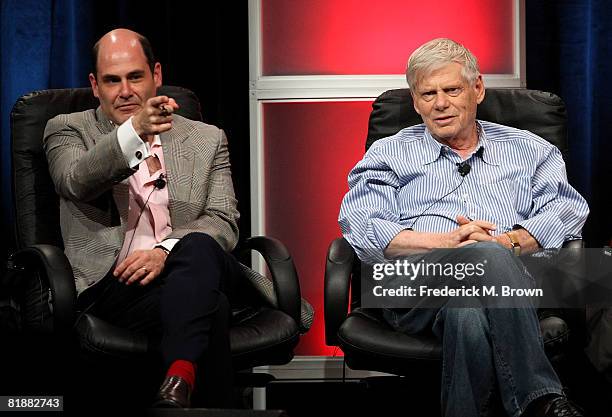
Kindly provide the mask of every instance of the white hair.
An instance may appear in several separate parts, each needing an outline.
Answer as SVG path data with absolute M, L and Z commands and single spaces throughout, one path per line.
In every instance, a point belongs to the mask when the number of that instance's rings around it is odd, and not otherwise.
M 475 82 L 480 73 L 476 57 L 464 46 L 448 38 L 436 38 L 422 45 L 413 52 L 409 58 L 406 69 L 406 77 L 408 84 L 411 89 L 415 88 L 418 81 L 421 76 L 451 63 L 459 63 L 462 67 L 462 74 L 465 80 L 471 85 Z

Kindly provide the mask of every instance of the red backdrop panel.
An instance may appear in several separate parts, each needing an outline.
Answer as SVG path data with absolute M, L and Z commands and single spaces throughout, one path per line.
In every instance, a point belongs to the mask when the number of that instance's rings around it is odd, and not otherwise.
M 264 103 L 264 143 L 265 209 L 266 234 L 281 239 L 288 247 L 296 264 L 300 279 L 302 294 L 316 309 L 315 321 L 311 330 L 302 340 L 296 352 L 300 355 L 332 355 L 335 349 L 325 346 L 323 311 L 323 285 L 326 251 L 331 241 L 341 235 L 337 220 L 341 200 L 348 189 L 347 182 L 348 172 L 364 154 L 368 118 L 371 110 L 371 101 L 358 102 L 320 102 Z
M 488 74 L 513 73 L 513 24 L 514 0 L 432 0 L 428 1 L 396 0 L 363 1 L 357 0 L 309 0 L 305 1 L 261 0 L 262 38 L 262 75 L 369 74 L 404 74 L 407 58 L 414 49 L 424 42 L 437 37 L 448 37 L 462 43 L 474 53 L 479 60 L 482 72 Z

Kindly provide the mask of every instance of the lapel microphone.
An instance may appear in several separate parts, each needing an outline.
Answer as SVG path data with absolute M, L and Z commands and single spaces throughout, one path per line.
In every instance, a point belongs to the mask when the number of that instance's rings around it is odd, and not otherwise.
M 464 161 L 465 162 L 457 163 L 456 164 L 458 168 L 458 171 L 462 177 L 464 177 L 470 173 L 471 169 L 471 165 L 468 163 Z
M 441 197 L 436 200 L 432 203 L 417 216 L 416 217 L 408 229 L 412 229 L 420 218 L 433 206 L 440 201 L 457 190 L 461 186 L 465 180 L 465 178 L 471 170 L 471 165 L 465 161 L 460 163 L 456 163 L 458 171 L 462 178 L 459 184 L 450 191 Z
M 165 187 L 167 183 L 165 179 L 165 175 L 162 173 L 161 173 L 158 179 L 155 180 L 153 184 L 154 186 L 154 188 L 156 188 L 160 190 L 164 188 Z

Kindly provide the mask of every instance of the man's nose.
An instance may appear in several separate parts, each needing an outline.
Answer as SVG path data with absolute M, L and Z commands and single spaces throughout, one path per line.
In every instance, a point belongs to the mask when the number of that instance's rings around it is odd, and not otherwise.
M 131 85 L 128 80 L 123 80 L 121 84 L 121 89 L 120 93 L 122 98 L 128 98 L 133 94 L 132 90 Z
M 438 92 L 440 93 L 436 94 L 434 105 L 436 109 L 444 109 L 449 106 L 449 101 L 447 95 L 443 92 Z

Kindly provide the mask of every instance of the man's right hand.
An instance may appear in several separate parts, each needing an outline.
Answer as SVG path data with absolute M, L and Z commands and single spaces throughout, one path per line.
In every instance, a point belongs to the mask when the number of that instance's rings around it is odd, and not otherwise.
M 166 96 L 156 96 L 147 100 L 143 108 L 132 117 L 132 125 L 137 134 L 145 141 L 150 137 L 172 129 L 172 113 L 179 108 L 175 100 Z

